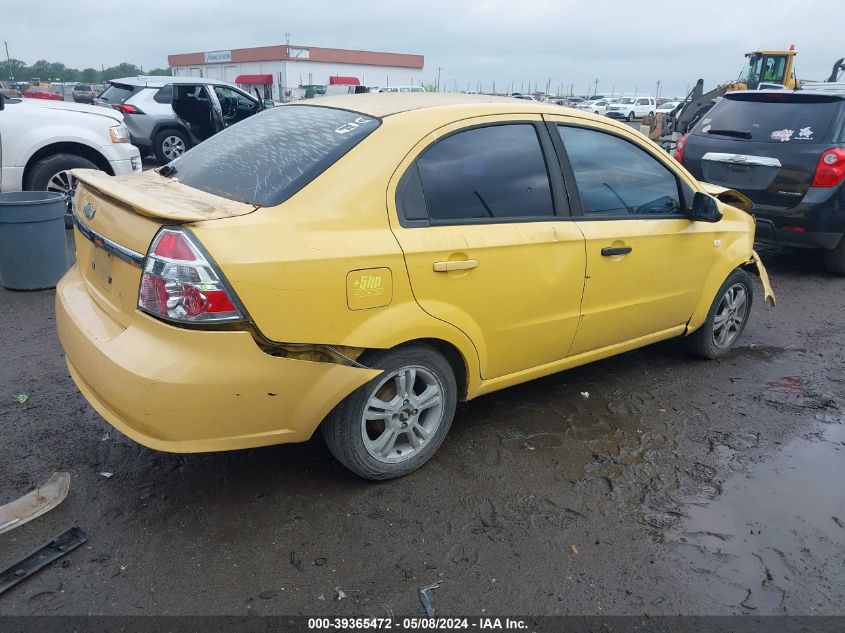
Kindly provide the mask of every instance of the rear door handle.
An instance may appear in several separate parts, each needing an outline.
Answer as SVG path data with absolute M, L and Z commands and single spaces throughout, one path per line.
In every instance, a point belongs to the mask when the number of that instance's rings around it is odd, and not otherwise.
M 434 262 L 433 267 L 434 272 L 445 272 L 463 270 L 467 270 L 475 268 L 478 266 L 478 261 L 474 259 L 468 259 L 466 260 L 462 260 L 442 261 Z
M 601 249 L 601 256 L 609 256 L 624 255 L 630 253 L 633 247 L 625 246 L 623 247 L 605 247 Z

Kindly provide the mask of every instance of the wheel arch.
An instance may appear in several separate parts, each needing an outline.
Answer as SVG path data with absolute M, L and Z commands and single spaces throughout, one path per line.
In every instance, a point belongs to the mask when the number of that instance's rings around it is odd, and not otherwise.
M 25 166 L 22 180 L 24 187 L 28 187 L 30 177 L 32 170 L 37 163 L 43 159 L 58 154 L 70 154 L 79 156 L 88 160 L 95 164 L 98 168 L 110 175 L 115 175 L 107 158 L 98 151 L 90 146 L 82 143 L 70 141 L 64 141 L 46 145 L 40 148 L 30 156 Z
M 171 130 L 180 132 L 186 136 L 191 147 L 197 144 L 193 136 L 186 126 L 177 121 L 164 121 L 162 122 L 156 123 L 150 135 L 150 141 L 154 144 L 157 136 L 163 132 Z

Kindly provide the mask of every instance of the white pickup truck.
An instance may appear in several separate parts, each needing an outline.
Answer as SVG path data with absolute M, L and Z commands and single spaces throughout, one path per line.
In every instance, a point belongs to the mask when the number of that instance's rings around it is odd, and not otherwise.
M 142 171 L 140 151 L 131 144 L 121 113 L 114 110 L 68 102 L 37 99 L 10 99 L 0 96 L 0 192 L 11 192 L 25 190 L 61 192 L 64 196 L 70 218 L 76 182 L 69 171 L 76 168 L 98 169 L 113 175 L 127 174 Z

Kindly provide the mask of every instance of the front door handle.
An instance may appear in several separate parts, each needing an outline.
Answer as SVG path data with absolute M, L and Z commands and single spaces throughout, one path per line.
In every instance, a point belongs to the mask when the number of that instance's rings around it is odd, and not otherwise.
M 601 249 L 601 256 L 611 256 L 624 255 L 630 253 L 633 247 L 625 246 L 623 247 L 605 247 Z
M 462 260 L 442 261 L 434 262 L 433 267 L 434 272 L 446 272 L 472 269 L 478 267 L 478 261 L 474 259 L 468 259 L 466 260 Z

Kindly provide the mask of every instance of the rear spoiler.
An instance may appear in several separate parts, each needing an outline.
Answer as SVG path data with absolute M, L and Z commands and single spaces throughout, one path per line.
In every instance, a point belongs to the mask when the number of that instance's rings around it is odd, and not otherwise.
M 111 176 L 102 171 L 90 169 L 75 169 L 71 172 L 81 183 L 103 195 L 131 208 L 137 214 L 167 221 L 182 222 L 195 222 L 232 217 L 249 214 L 256 210 L 256 206 L 223 198 L 180 183 L 175 179 L 165 178 L 152 169 L 135 175 Z
M 704 182 L 701 185 L 705 192 L 711 195 L 724 203 L 735 207 L 750 213 L 753 207 L 753 201 L 743 194 L 735 190 Z

